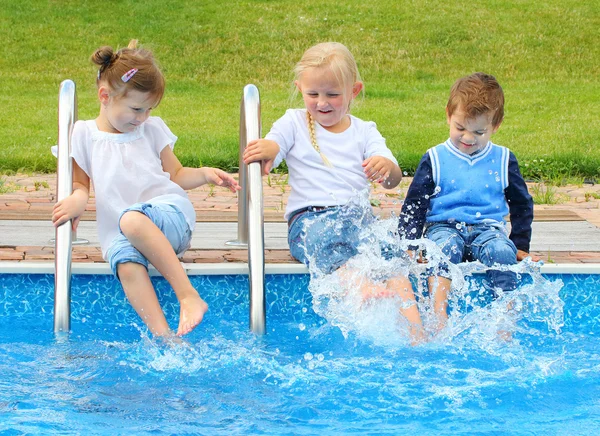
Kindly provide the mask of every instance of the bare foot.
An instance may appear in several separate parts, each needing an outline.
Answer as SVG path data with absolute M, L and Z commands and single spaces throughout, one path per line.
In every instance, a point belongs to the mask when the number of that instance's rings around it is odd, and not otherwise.
M 509 343 L 512 342 L 513 338 L 512 332 L 505 330 L 499 330 L 498 333 L 498 338 L 505 342 Z
M 410 324 L 409 326 L 410 340 L 411 338 L 410 346 L 417 346 L 427 342 L 427 338 L 423 329 L 421 325 Z
M 170 333 L 163 335 L 155 336 L 156 341 L 167 346 L 172 347 L 178 346 L 184 344 L 186 344 L 185 340 L 171 331 L 168 332 Z
M 208 309 L 208 306 L 204 300 L 197 294 L 183 298 L 180 302 L 180 317 L 179 326 L 177 332 L 177 336 L 182 336 L 192 331 L 202 320 L 204 315 Z

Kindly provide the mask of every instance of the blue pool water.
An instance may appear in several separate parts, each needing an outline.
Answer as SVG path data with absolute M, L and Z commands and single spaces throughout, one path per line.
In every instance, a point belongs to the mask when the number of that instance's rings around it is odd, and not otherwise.
M 53 276 L 0 274 L 0 432 L 11 434 L 401 434 L 586 434 L 596 434 L 600 416 L 600 275 L 552 275 L 519 293 L 519 318 L 512 321 L 513 340 L 506 342 L 489 332 L 490 324 L 507 314 L 502 305 L 479 302 L 474 292 L 453 303 L 449 332 L 430 343 L 412 347 L 390 326 L 391 302 L 381 301 L 365 309 L 361 322 L 340 327 L 341 319 L 329 320 L 315 313 L 307 275 L 267 275 L 267 335 L 259 339 L 248 331 L 247 277 L 240 276 L 194 276 L 192 282 L 211 306 L 204 322 L 180 345 L 167 345 L 150 340 L 115 280 L 109 276 L 73 276 L 72 334 L 67 341 L 56 340 L 52 332 Z M 171 324 L 176 326 L 178 306 L 166 281 L 153 278 Z

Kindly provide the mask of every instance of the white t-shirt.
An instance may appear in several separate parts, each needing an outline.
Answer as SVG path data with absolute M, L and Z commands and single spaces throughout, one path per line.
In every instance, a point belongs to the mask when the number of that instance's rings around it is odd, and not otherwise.
M 119 233 L 118 221 L 122 211 L 136 203 L 150 201 L 170 204 L 179 208 L 185 216 L 188 224 L 193 232 L 196 217 L 194 209 L 185 191 L 170 179 L 170 173 L 163 171 L 160 154 L 164 147 L 169 146 L 173 148 L 177 138 L 159 117 L 149 117 L 146 122 L 139 126 L 135 131 L 121 134 L 103 132 L 98 130 L 95 120 L 77 121 L 72 132 L 72 156 L 83 171 L 90 177 L 95 191 L 98 232 L 102 251 L 104 258 L 112 241 Z
M 316 139 L 320 150 L 332 164 L 333 168 L 325 166 L 321 157 L 314 148 L 310 140 L 305 109 L 288 109 L 284 116 L 277 120 L 265 138 L 276 142 L 281 149 L 274 162 L 276 168 L 285 158 L 288 168 L 291 191 L 285 213 L 285 219 L 288 219 L 291 212 L 309 206 L 326 206 L 343 205 L 357 192 L 367 189 L 369 185 L 362 166 L 364 159 L 373 156 L 384 156 L 397 165 L 397 161 L 386 145 L 385 140 L 377 129 L 375 122 L 367 122 L 350 115 L 351 126 L 342 133 L 332 133 L 315 122 Z

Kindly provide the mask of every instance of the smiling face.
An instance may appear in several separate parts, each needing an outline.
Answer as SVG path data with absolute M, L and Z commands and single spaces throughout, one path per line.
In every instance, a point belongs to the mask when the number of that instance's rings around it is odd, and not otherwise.
M 125 96 L 111 96 L 106 87 L 99 87 L 99 97 L 102 104 L 100 114 L 96 121 L 98 126 L 99 130 L 111 133 L 124 133 L 131 132 L 148 119 L 150 112 L 156 105 L 156 97 L 148 92 L 142 92 L 135 90 L 129 90 Z
M 488 142 L 492 134 L 496 132 L 499 126 L 494 127 L 492 124 L 492 114 L 486 113 L 468 119 L 461 108 L 446 118 L 450 127 L 450 138 L 454 146 L 463 153 L 470 155 L 483 148 Z
M 359 93 L 363 86 L 361 82 L 346 85 L 342 84 L 329 67 L 318 67 L 316 68 L 307 68 L 295 83 L 302 95 L 307 110 L 316 122 L 331 132 L 338 133 L 342 132 L 350 126 L 350 121 L 347 115 L 350 103 Z

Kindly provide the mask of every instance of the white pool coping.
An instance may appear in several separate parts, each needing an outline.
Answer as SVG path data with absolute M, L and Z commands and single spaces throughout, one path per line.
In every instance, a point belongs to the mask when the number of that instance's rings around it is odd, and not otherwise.
M 211 264 L 207 263 L 200 264 L 190 263 L 181 263 L 189 275 L 224 275 L 249 274 L 248 263 Z M 21 262 L 1 261 L 0 266 L 0 274 L 54 274 L 54 262 Z M 600 263 L 591 263 L 587 264 L 544 264 L 541 268 L 542 274 L 600 274 Z M 276 264 L 266 263 L 265 268 L 265 274 L 308 274 L 307 266 L 300 264 Z M 107 263 L 80 263 L 72 263 L 72 274 L 112 274 Z M 151 267 L 150 275 L 158 275 L 158 272 Z

